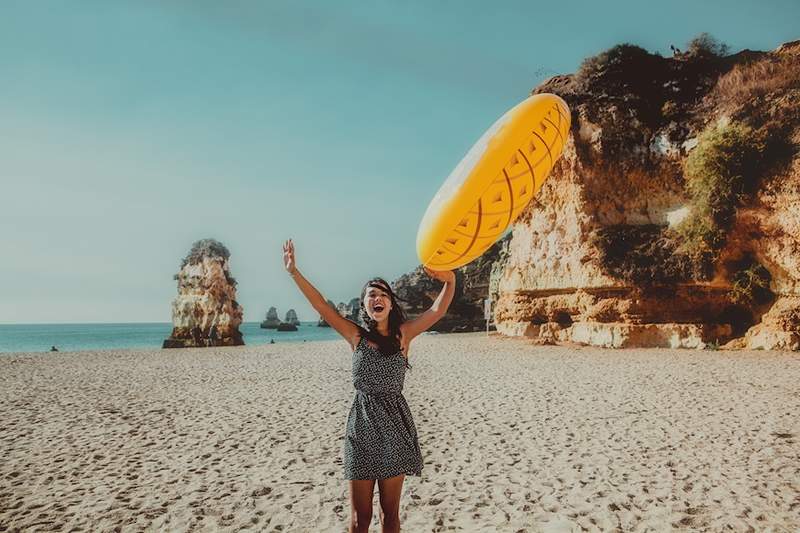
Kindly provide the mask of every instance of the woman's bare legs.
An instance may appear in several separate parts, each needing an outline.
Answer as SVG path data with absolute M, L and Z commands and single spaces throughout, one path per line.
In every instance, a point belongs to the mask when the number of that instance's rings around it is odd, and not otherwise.
M 383 533 L 398 533 L 400 530 L 399 509 L 403 483 L 405 475 L 403 474 L 390 478 L 378 480 L 381 511 L 380 516 Z
M 351 518 L 349 533 L 366 533 L 368 531 L 372 516 L 372 504 L 375 480 L 350 480 Z

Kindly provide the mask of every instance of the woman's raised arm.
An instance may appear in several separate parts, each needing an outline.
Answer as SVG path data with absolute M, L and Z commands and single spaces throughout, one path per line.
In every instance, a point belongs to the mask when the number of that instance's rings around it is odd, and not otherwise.
M 337 310 L 330 306 L 321 294 L 297 269 L 293 242 L 290 238 L 283 244 L 283 252 L 284 266 L 309 302 L 327 323 L 332 327 L 353 347 L 357 344 L 360 331 L 356 324 L 340 315 Z
M 431 277 L 444 283 L 440 293 L 429 309 L 414 319 L 405 323 L 401 326 L 404 342 L 407 345 L 413 338 L 422 333 L 432 326 L 446 314 L 448 308 L 452 301 L 455 290 L 455 274 L 451 271 L 434 271 L 424 267 L 425 272 Z

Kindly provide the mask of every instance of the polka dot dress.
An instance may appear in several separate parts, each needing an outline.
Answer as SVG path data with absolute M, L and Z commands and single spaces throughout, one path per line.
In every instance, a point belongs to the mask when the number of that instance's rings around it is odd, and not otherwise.
M 344 442 L 344 470 L 346 479 L 384 479 L 402 474 L 420 476 L 423 465 L 416 430 L 409 407 L 402 393 L 407 361 L 401 352 L 388 356 L 382 354 L 362 336 L 353 353 L 352 370 L 356 394 L 348 417 Z

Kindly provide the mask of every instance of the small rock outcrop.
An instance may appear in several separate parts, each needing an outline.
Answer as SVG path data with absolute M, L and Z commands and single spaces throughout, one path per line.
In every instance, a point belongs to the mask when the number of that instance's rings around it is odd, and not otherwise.
M 275 307 L 270 307 L 266 315 L 265 320 L 261 322 L 260 327 L 264 329 L 276 329 L 281 322 L 278 316 L 277 311 Z
M 351 299 L 349 303 L 346 306 L 346 312 L 344 316 L 355 323 L 359 323 L 360 319 L 360 299 L 357 297 Z
M 509 233 L 496 243 L 477 259 L 455 271 L 456 279 L 456 292 L 446 315 L 431 328 L 432 331 L 445 332 L 463 332 L 484 330 L 486 326 L 484 315 L 484 300 L 491 295 L 490 280 L 492 271 L 498 269 L 498 261 L 504 256 L 510 237 Z M 431 306 L 441 290 L 441 283 L 429 277 L 424 271 L 421 265 L 411 272 L 403 275 L 392 284 L 394 291 L 401 300 L 401 304 L 406 312 L 408 319 L 412 319 L 425 311 Z
M 359 323 L 360 307 L 360 301 L 357 297 L 350 300 L 350 302 L 346 304 L 341 301 L 338 305 L 330 300 L 327 301 L 328 305 L 335 309 L 339 315 L 344 317 L 356 323 Z M 321 327 L 329 327 L 329 324 L 320 316 L 317 326 Z
M 297 331 L 297 327 L 300 323 L 294 310 L 292 309 L 287 312 L 285 321 L 281 321 L 278 317 L 278 313 L 276 307 L 270 307 L 266 315 L 265 320 L 261 322 L 260 327 L 263 329 L 275 329 L 278 331 Z
M 320 317 L 317 324 L 318 327 L 330 327 L 330 325 L 324 320 L 322 316 L 320 316 Z M 331 307 L 335 309 L 337 309 L 337 307 L 331 300 L 327 300 L 327 304 Z
M 284 322 L 290 324 L 297 326 L 299 326 L 300 322 L 294 309 L 290 309 L 287 313 Z
M 204 239 L 194 243 L 189 253 L 182 262 L 179 273 L 175 275 L 178 286 L 178 294 L 172 303 L 172 313 L 173 329 L 171 335 L 163 342 L 163 348 L 173 348 L 244 345 L 243 339 L 239 329 L 243 315 L 243 310 L 236 300 L 236 280 L 230 275 L 229 266 L 230 253 L 224 245 L 214 239 Z

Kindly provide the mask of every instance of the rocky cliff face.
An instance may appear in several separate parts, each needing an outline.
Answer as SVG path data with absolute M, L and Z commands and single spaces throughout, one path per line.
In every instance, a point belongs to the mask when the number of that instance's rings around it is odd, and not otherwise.
M 800 349 L 800 103 L 800 45 L 796 42 L 767 53 L 745 51 L 729 57 L 716 42 L 705 37 L 692 43 L 687 52 L 666 59 L 630 45 L 621 45 L 584 62 L 578 74 L 553 78 L 533 91 L 558 93 L 569 104 L 573 114 L 572 131 L 563 156 L 532 203 L 513 228 L 511 238 L 490 282 L 499 295 L 494 318 L 501 333 L 523 335 L 545 342 L 576 342 L 610 347 L 641 346 L 702 347 L 730 342 L 730 346 L 771 349 Z
M 170 348 L 243 345 L 243 340 L 238 328 L 242 321 L 243 310 L 236 300 L 236 280 L 230 275 L 229 266 L 230 252 L 220 243 L 212 239 L 205 239 L 195 243 L 187 256 L 183 261 L 179 272 L 175 277 L 178 283 L 178 294 L 172 304 L 173 331 L 170 337 L 164 341 L 163 348 Z
M 472 262 L 456 270 L 456 293 L 446 315 L 430 329 L 434 331 L 445 332 L 458 332 L 483 330 L 486 326 L 483 312 L 484 300 L 490 296 L 490 273 L 506 249 L 510 238 L 509 234 L 496 243 L 481 256 Z M 429 308 L 441 290 L 441 283 L 426 275 L 421 265 L 414 270 L 395 280 L 392 286 L 409 318 L 414 318 Z

